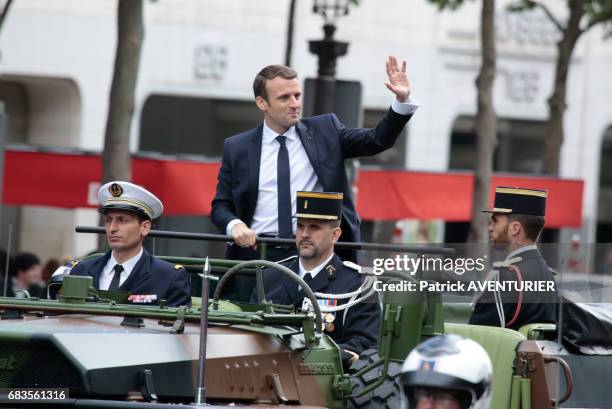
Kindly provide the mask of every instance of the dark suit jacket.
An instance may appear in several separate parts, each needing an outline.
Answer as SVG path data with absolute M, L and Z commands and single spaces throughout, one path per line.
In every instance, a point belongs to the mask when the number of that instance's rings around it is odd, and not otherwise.
M 344 351 L 345 349 L 358 354 L 367 349 L 375 346 L 378 338 L 380 322 L 380 307 L 376 294 L 367 299 L 349 308 L 347 312 L 339 311 L 334 313 L 333 328 L 330 332 L 331 326 L 326 328 L 325 332 L 338 344 L 341 349 L 343 360 L 351 359 L 351 354 Z M 338 256 L 334 255 L 329 264 L 335 268 L 335 274 L 330 274 L 325 267 L 313 278 L 309 285 L 314 292 L 340 294 L 355 291 L 361 284 L 361 276 L 357 271 L 344 265 Z M 269 268 L 263 271 L 264 286 L 266 299 L 278 304 L 295 306 L 301 308 L 304 297 L 303 291 L 299 291 L 297 283 L 275 269 Z M 299 274 L 299 264 L 297 256 L 280 263 Z M 254 291 L 250 301 L 256 302 L 256 292 Z M 339 300 L 339 305 L 346 303 L 349 300 Z
M 344 193 L 341 241 L 360 241 L 360 219 L 356 212 L 351 189 L 349 185 L 344 166 L 344 159 L 377 154 L 392 147 L 411 115 L 400 115 L 389 109 L 375 129 L 350 129 L 341 124 L 335 114 L 327 114 L 301 120 L 296 127 L 297 132 L 320 183 L 325 191 Z M 226 234 L 227 224 L 232 220 L 238 218 L 250 226 L 257 203 L 263 124 L 259 127 L 225 139 L 222 162 L 218 177 L 216 195 L 212 202 L 211 220 L 222 234 Z
M 168 306 L 191 306 L 191 290 L 186 270 L 182 267 L 174 265 L 150 255 L 147 251 L 143 249 L 143 254 L 123 284 L 119 287 L 119 291 L 125 291 L 137 295 L 157 295 L 157 304 L 161 299 L 165 299 Z M 99 279 L 103 269 L 110 257 L 111 253 L 109 250 L 105 255 L 80 262 L 72 268 L 70 275 L 92 276 L 94 288 L 99 289 Z
M 506 321 L 503 326 L 516 330 L 525 325 L 532 323 L 554 323 L 556 315 L 557 292 L 549 292 L 523 291 L 522 303 L 518 304 L 519 296 L 518 291 L 508 291 L 502 293 L 503 308 Z M 529 250 L 516 255 L 522 259 L 514 264 L 519 270 L 523 281 L 554 281 L 554 275 L 548 266 L 538 250 Z M 474 310 L 470 319 L 470 324 L 494 326 L 502 326 L 499 318 L 492 293 L 485 292 L 474 306 Z M 508 268 L 502 267 L 499 274 L 500 282 L 518 281 L 517 273 Z M 518 316 L 514 323 L 508 325 L 518 310 Z

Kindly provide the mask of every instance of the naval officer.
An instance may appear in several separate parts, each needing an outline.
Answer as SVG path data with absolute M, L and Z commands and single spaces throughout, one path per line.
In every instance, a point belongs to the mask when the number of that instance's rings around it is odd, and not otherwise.
M 98 196 L 100 207 L 98 211 L 104 215 L 107 241 L 111 250 L 104 255 L 77 263 L 71 270 L 70 275 L 92 276 L 95 289 L 130 292 L 130 301 L 135 303 L 158 304 L 164 299 L 167 306 L 191 306 L 191 291 L 187 273 L 182 266 L 172 264 L 150 255 L 143 247 L 143 241 L 150 232 L 152 220 L 160 216 L 163 211 L 163 205 L 157 197 L 143 188 L 131 183 L 115 180 L 104 185 L 99 189 Z

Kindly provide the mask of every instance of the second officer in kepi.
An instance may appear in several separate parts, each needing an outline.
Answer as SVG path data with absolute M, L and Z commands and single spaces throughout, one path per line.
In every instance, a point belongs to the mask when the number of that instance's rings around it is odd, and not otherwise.
M 557 294 L 554 274 L 540 253 L 536 244 L 544 226 L 547 195 L 547 191 L 525 188 L 500 186 L 496 188 L 493 209 L 484 211 L 491 214 L 488 228 L 492 244 L 506 252 L 506 260 L 494 263 L 493 280 L 504 284 L 511 284 L 506 291 L 498 290 L 485 292 L 477 299 L 469 324 L 507 327 L 516 330 L 525 325 L 533 323 L 555 323 Z M 527 283 L 546 283 L 545 289 L 530 290 Z
M 296 245 L 298 249 L 298 256 L 294 256 L 279 262 L 293 271 L 306 281 L 317 297 L 322 311 L 324 323 L 324 331 L 337 343 L 341 350 L 343 362 L 347 364 L 357 359 L 362 351 L 375 346 L 380 322 L 380 308 L 376 294 L 363 283 L 358 266 L 350 262 L 342 262 L 334 252 L 334 246 L 341 234 L 342 193 L 314 192 L 297 192 L 297 212 Z M 295 281 L 274 269 L 266 269 L 263 276 L 266 299 L 278 304 L 293 305 L 297 308 L 308 309 L 310 304 Z M 257 296 L 253 294 L 252 299 L 254 302 Z

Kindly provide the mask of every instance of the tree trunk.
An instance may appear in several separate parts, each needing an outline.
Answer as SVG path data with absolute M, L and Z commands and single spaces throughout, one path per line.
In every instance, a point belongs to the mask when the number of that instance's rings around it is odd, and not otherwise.
M 284 64 L 287 66 L 291 66 L 291 62 L 293 43 L 294 24 L 295 18 L 295 9 L 297 0 L 290 0 L 290 4 L 289 8 L 287 29 L 286 36 L 286 44 Z
M 495 0 L 483 0 L 481 14 L 481 46 L 482 62 L 476 82 L 477 90 L 476 141 L 476 166 L 472 205 L 472 215 L 468 241 L 476 243 L 486 243 L 488 239 L 485 218 L 481 210 L 489 207 L 490 182 L 493 168 L 493 157 L 495 146 L 497 142 L 497 130 L 496 117 L 493 105 L 493 88 L 496 66 L 495 28 L 494 24 Z
M 13 0 L 8 0 L 5 4 L 0 13 L 0 31 L 8 14 L 10 8 L 13 2 Z
M 103 182 L 114 180 L 131 180 L 132 174 L 129 147 L 130 126 L 134 109 L 134 95 L 138 72 L 141 49 L 144 35 L 143 20 L 143 0 L 119 0 L 118 7 L 118 32 L 116 54 L 113 77 L 110 94 L 109 107 L 105 136 L 103 156 Z
M 548 100 L 549 110 L 549 117 L 546 124 L 545 135 L 545 148 L 543 170 L 545 174 L 557 175 L 559 171 L 560 152 L 564 137 L 563 119 L 566 106 L 566 95 L 568 71 L 574 49 L 578 39 L 582 33 L 580 27 L 580 23 L 584 14 L 584 4 L 585 0 L 569 0 L 570 12 L 569 18 L 566 26 L 562 33 L 562 37 L 557 45 L 558 51 L 553 92 Z

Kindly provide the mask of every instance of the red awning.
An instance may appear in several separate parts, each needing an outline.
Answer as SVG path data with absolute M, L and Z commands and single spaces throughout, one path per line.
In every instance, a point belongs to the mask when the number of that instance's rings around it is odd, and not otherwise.
M 424 219 L 441 219 L 449 221 L 469 221 L 471 211 L 472 175 L 468 173 L 441 173 L 429 172 L 360 170 L 357 186 L 357 201 L 358 211 L 364 220 L 394 220 L 407 218 Z M 3 203 L 11 205 L 35 205 L 68 208 L 96 207 L 96 195 L 102 173 L 100 155 L 20 151 L 6 150 L 5 161 Z M 219 163 L 138 158 L 133 159 L 133 180 L 156 194 L 164 204 L 166 215 L 210 215 L 210 202 L 214 196 Z M 550 178 L 496 175 L 493 180 L 491 192 L 496 185 L 530 187 L 548 190 L 547 227 L 580 227 L 582 220 L 582 181 Z
M 473 186 L 473 175 L 469 173 L 447 173 L 400 171 L 371 171 L 365 170 L 359 172 L 357 209 L 362 218 L 366 220 L 396 220 L 406 218 L 423 219 L 442 219 L 448 221 L 469 221 L 471 217 Z M 582 205 L 583 181 L 540 177 L 494 175 L 491 185 L 491 204 L 493 200 L 495 186 L 507 186 L 543 189 L 548 190 L 546 226 L 551 228 L 566 227 L 580 227 L 582 220 Z

